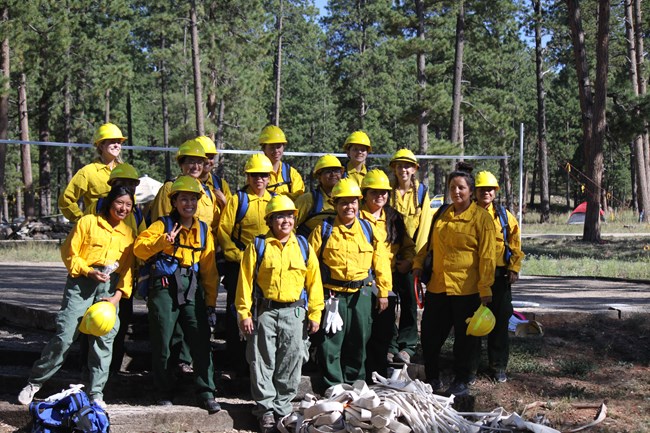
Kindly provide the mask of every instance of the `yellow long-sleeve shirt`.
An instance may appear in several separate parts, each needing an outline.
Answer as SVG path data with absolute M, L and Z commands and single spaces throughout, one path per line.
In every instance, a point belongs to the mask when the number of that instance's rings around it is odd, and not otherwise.
M 310 213 L 314 204 L 314 196 L 313 191 L 311 191 L 302 195 L 296 199 L 295 204 L 298 210 L 298 214 L 295 225 L 296 229 L 304 222 L 311 232 L 318 225 L 327 217 L 336 215 L 336 211 L 333 204 L 325 191 L 319 187 L 319 191 L 322 198 L 323 206 L 320 211 L 310 217 Z
M 467 210 L 459 215 L 454 215 L 453 206 L 449 206 L 437 220 L 434 228 L 429 238 L 429 245 L 433 245 L 433 271 L 431 279 L 427 286 L 427 290 L 434 293 L 445 293 L 449 295 L 470 295 L 478 292 L 482 296 L 492 296 L 491 287 L 494 281 L 496 262 L 495 258 L 496 240 L 495 227 L 488 212 L 472 202 Z M 413 269 L 421 269 L 428 249 L 423 247 L 418 253 L 414 262 Z
M 386 298 L 392 287 L 392 278 L 389 253 L 384 242 L 378 240 L 377 234 L 373 233 L 373 244 L 369 244 L 361 226 L 357 218 L 349 228 L 340 222 L 337 216 L 334 221 L 331 234 L 323 248 L 322 255 L 323 264 L 329 267 L 331 278 L 342 281 L 362 281 L 368 276 L 368 271 L 371 267 L 375 273 L 375 279 L 379 298 Z M 321 234 L 321 223 L 312 232 L 308 241 L 319 256 L 323 240 Z M 324 282 L 324 287 L 341 292 L 355 292 L 359 289 L 336 286 Z
M 215 201 L 208 196 L 204 190 L 204 186 L 197 178 L 197 182 L 201 187 L 201 195 L 197 204 L 197 210 L 195 217 L 209 225 L 213 231 L 215 230 L 220 210 Z M 169 181 L 163 184 L 151 205 L 150 209 L 151 221 L 156 221 L 162 216 L 166 216 L 170 214 L 173 208 L 170 200 L 168 196 L 173 182 Z
M 414 240 L 416 232 L 422 223 L 422 219 L 424 214 L 423 210 L 430 208 L 430 199 L 428 193 L 424 195 L 424 198 L 421 204 L 418 204 L 418 190 L 420 183 L 416 179 L 414 188 L 409 188 L 403 196 L 397 189 L 393 189 L 390 193 L 390 205 L 402 215 L 409 235 Z
M 508 244 L 512 254 L 508 263 L 505 262 L 505 245 L 502 226 L 494 205 L 492 202 L 487 209 L 493 220 L 495 225 L 496 235 L 496 267 L 507 267 L 508 270 L 519 273 L 521 268 L 521 264 L 525 255 L 521 248 L 521 240 L 519 226 L 515 217 L 506 209 L 508 225 L 508 233 L 507 231 Z
M 127 298 L 131 296 L 133 279 L 132 272 L 134 258 L 133 251 L 134 236 L 130 228 L 122 220 L 116 227 L 112 227 L 103 215 L 86 215 L 79 219 L 61 247 L 61 257 L 71 277 L 87 276 L 93 268 L 102 267 L 116 263 L 120 264 L 115 272 L 121 275 L 116 288 L 123 292 L 123 296 Z
M 160 220 L 156 221 L 136 238 L 134 252 L 137 257 L 145 261 L 161 252 L 176 258 L 182 267 L 191 267 L 193 263 L 198 263 L 198 271 L 201 285 L 204 289 L 206 306 L 215 306 L 219 277 L 216 265 L 214 242 L 212 234 L 208 229 L 206 236 L 205 249 L 201 251 L 195 251 L 191 248 L 201 248 L 201 234 L 199 221 L 195 216 L 192 225 L 189 229 L 183 226 L 177 236 L 180 244 L 190 248 L 176 247 L 167 241 L 164 222 Z
M 361 169 L 362 170 L 357 170 L 352 162 L 348 162 L 346 166 L 345 172 L 349 178 L 354 179 L 357 184 L 360 186 L 367 172 L 367 167 L 366 169 L 365 163 Z
M 221 178 L 221 188 L 217 185 L 216 187 L 214 183 L 214 178 L 212 174 L 210 174 L 204 184 L 210 188 L 210 191 L 214 191 L 220 189 L 226 197 L 226 203 L 228 199 L 229 200 L 232 194 L 230 187 L 228 183 L 225 179 Z
M 217 232 L 217 240 L 223 251 L 227 261 L 238 263 L 242 261 L 243 251 L 239 249 L 231 237 L 231 234 L 243 243 L 244 247 L 253 242 L 255 236 L 268 233 L 268 229 L 264 217 L 267 205 L 271 198 L 271 196 L 267 190 L 262 197 L 249 193 L 247 187 L 248 202 L 248 208 L 241 222 L 236 224 L 236 214 L 239 203 L 239 198 L 237 194 L 233 194 L 228 202 L 221 215 L 219 226 Z
M 323 290 L 318 258 L 312 247 L 309 246 L 308 260 L 306 266 L 298 241 L 293 233 L 290 238 L 284 245 L 269 232 L 266 237 L 264 255 L 258 271 L 257 283 L 265 299 L 285 303 L 299 301 L 303 288 L 307 290 L 308 298 L 308 319 L 320 323 L 321 313 L 324 307 Z M 236 293 L 235 303 L 240 321 L 246 318 L 252 317 L 251 311 L 253 302 L 254 277 L 258 254 L 254 243 L 248 245 L 243 255 Z
M 360 214 L 361 218 L 371 223 L 373 229 L 373 233 L 376 233 L 378 239 L 383 239 L 390 258 L 391 269 L 395 270 L 396 262 L 398 258 L 406 260 L 413 260 L 415 256 L 415 242 L 407 235 L 399 241 L 394 243 L 387 242 L 387 223 L 385 210 L 383 208 L 379 218 L 375 218 L 373 214 L 363 204 Z
M 108 182 L 111 171 L 111 167 L 97 159 L 97 160 L 79 169 L 61 194 L 58 200 L 58 206 L 63 215 L 71 222 L 75 222 L 81 218 L 84 214 L 78 204 L 79 200 L 83 198 L 84 208 L 87 208 L 98 199 L 105 196 L 109 193 L 110 189 Z
M 278 195 L 287 195 L 294 201 L 305 192 L 305 187 L 304 182 L 299 172 L 294 167 L 290 167 L 289 174 L 291 184 L 286 184 L 282 174 L 282 162 L 279 166 L 278 171 L 271 171 L 269 182 L 267 189 L 269 192 Z M 282 185 L 275 187 L 279 183 L 283 183 Z

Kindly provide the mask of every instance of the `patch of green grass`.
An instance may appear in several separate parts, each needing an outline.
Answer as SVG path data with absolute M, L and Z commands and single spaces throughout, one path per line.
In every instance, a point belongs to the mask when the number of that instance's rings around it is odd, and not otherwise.
M 57 242 L 2 242 L 0 245 L 0 261 L 5 262 L 61 262 L 60 249 L 60 244 Z
M 531 353 L 511 353 L 508 363 L 508 370 L 515 373 L 533 373 L 543 375 L 547 374 L 550 370 L 545 365 L 541 363 L 539 357 Z
M 567 376 L 579 378 L 583 378 L 596 369 L 596 366 L 593 361 L 586 359 L 562 359 L 564 360 L 559 360 L 556 366 L 558 368 L 558 372 L 560 376 Z

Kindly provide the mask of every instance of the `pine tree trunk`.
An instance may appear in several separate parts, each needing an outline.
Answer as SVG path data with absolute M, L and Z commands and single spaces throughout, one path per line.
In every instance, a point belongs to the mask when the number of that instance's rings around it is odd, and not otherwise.
M 51 163 L 50 146 L 39 146 L 39 216 L 51 215 L 51 192 L 50 188 L 51 180 L 51 171 L 52 167 Z M 50 110 L 50 101 L 51 95 L 47 89 L 44 89 L 41 97 L 39 101 L 39 141 L 46 142 L 50 140 L 49 120 Z
M 276 53 L 275 54 L 273 72 L 273 77 L 275 88 L 275 92 L 274 101 L 271 113 L 270 123 L 276 126 L 279 126 L 280 112 L 281 90 L 282 55 L 283 25 L 283 0 L 280 0 L 279 5 L 279 13 L 276 21 L 277 41 Z
M 6 140 L 8 136 L 9 95 L 10 87 L 10 61 L 9 38 L 3 39 L 0 54 L 0 68 L 2 69 L 3 87 L 0 93 L 0 139 Z M 5 172 L 7 145 L 0 142 L 0 199 L 2 200 L 0 216 L 0 222 L 9 220 L 9 215 L 8 202 L 6 192 Z M 9 20 L 9 12 L 6 3 L 2 10 L 0 21 L 4 23 Z
M 540 188 L 540 222 L 544 223 L 549 221 L 550 213 L 550 198 L 549 185 L 548 156 L 546 136 L 546 122 L 545 99 L 545 93 L 543 77 L 543 53 L 541 31 L 542 14 L 541 5 L 541 0 L 533 0 L 535 16 L 535 41 L 536 63 L 537 91 L 537 133 L 539 164 Z
M 192 61 L 194 84 L 195 107 L 196 127 L 196 133 L 200 136 L 205 135 L 202 94 L 202 87 L 200 62 L 199 39 L 197 25 L 196 2 L 192 0 L 190 10 L 190 23 L 192 47 Z
M 65 79 L 64 88 L 64 105 L 63 110 L 64 124 L 63 139 L 65 143 L 70 143 L 72 135 L 71 95 L 70 90 L 70 78 L 68 74 Z M 65 159 L 64 166 L 65 184 L 70 183 L 73 175 L 73 149 L 70 147 L 65 147 Z M 61 192 L 57 190 L 57 197 Z
M 165 60 L 159 60 L 161 95 L 161 104 L 163 123 L 163 147 L 169 147 L 169 115 L 166 94 L 167 96 L 167 74 Z M 171 157 L 170 152 L 165 152 L 165 178 L 170 179 L 172 175 L 171 172 Z M 161 38 L 161 49 L 163 52 L 167 43 L 164 34 Z
M 587 173 L 593 183 L 593 188 L 588 188 L 587 201 L 587 210 L 585 218 L 583 240 L 590 242 L 601 242 L 600 229 L 601 189 L 604 169 L 603 150 L 603 144 L 607 126 L 606 115 L 606 106 L 608 70 L 609 38 L 610 0 L 600 0 L 598 14 L 598 28 L 596 50 L 596 72 L 592 131 L 593 135 L 590 154 L 591 158 L 586 160 L 587 164 Z
M 452 113 L 450 129 L 450 141 L 453 143 L 461 143 L 460 121 L 460 110 L 462 98 L 462 80 L 463 70 L 464 36 L 465 19 L 464 12 L 464 0 L 460 0 L 456 26 L 456 39 L 452 98 Z
M 111 89 L 106 89 L 105 94 L 105 113 L 104 123 L 109 123 L 110 121 L 110 110 L 111 108 L 110 103 L 110 99 Z
M 418 115 L 418 133 L 419 153 L 424 155 L 428 153 L 428 137 L 429 113 L 427 109 L 423 108 Z M 426 59 L 423 51 L 418 51 L 416 56 L 417 66 L 417 78 L 419 89 L 418 98 L 421 100 L 426 89 L 427 83 L 425 68 L 426 68 Z M 415 6 L 417 18 L 417 38 L 424 44 L 425 38 L 425 6 L 423 0 L 415 0 Z M 421 182 L 428 186 L 429 180 L 429 160 L 424 160 L 420 162 L 420 168 L 419 173 Z
M 35 215 L 35 206 L 31 160 L 30 148 L 30 144 L 21 144 L 21 164 L 24 192 L 24 214 L 27 219 L 32 219 Z M 26 81 L 26 77 L 25 73 L 20 73 L 20 83 L 18 88 L 19 120 L 21 141 L 29 141 L 29 127 L 27 103 Z

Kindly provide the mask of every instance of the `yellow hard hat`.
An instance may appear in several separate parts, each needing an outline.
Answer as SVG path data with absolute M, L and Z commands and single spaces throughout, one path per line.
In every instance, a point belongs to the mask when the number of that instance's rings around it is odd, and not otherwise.
M 180 146 L 178 151 L 176 155 L 176 161 L 180 164 L 182 158 L 186 156 L 191 156 L 203 158 L 207 159 L 205 151 L 203 145 L 196 139 L 192 139 L 185 142 Z
M 269 173 L 273 170 L 273 166 L 269 158 L 265 155 L 260 153 L 261 154 L 252 154 L 245 164 L 244 173 Z
M 262 147 L 266 144 L 280 144 L 278 143 L 286 144 L 287 142 L 284 132 L 278 127 L 274 125 L 269 125 L 262 129 L 258 142 Z
M 200 195 L 202 192 L 200 181 L 190 176 L 186 175 L 181 175 L 174 181 L 168 194 L 169 199 L 170 198 L 177 193 L 182 192 L 188 192 L 195 193 Z
M 214 142 L 210 137 L 206 136 L 200 136 L 195 139 L 195 140 L 200 143 L 203 147 L 205 154 L 216 154 L 218 153 Z
M 478 337 L 486 336 L 493 330 L 496 321 L 495 317 L 489 308 L 482 304 L 474 313 L 472 317 L 465 320 L 468 325 L 466 332 L 466 335 L 470 335 Z
M 98 146 L 101 141 L 108 139 L 118 139 L 123 143 L 127 138 L 123 136 L 121 130 L 115 124 L 111 123 L 105 123 L 99 127 L 96 131 L 94 135 L 93 142 L 95 146 Z
M 411 150 L 407 149 L 399 149 L 392 157 L 390 162 L 390 166 L 397 162 L 407 162 L 415 164 L 418 169 L 419 165 L 415 156 Z
M 388 177 L 383 170 L 377 169 L 373 169 L 369 171 L 364 177 L 361 184 L 361 190 L 371 189 L 382 190 L 392 190 Z
M 357 144 L 365 146 L 369 148 L 368 151 L 371 152 L 372 148 L 370 140 L 368 136 L 365 132 L 359 130 L 352 133 L 348 136 L 344 144 L 343 149 L 345 151 L 347 151 L 349 147 L 353 144 Z
M 105 301 L 100 301 L 89 307 L 85 313 L 79 325 L 79 331 L 82 333 L 100 337 L 105 335 L 112 330 L 115 325 L 116 319 L 116 308 L 111 302 Z
M 297 215 L 298 211 L 293 201 L 288 196 L 284 195 L 276 195 L 269 201 L 266 207 L 265 214 L 265 220 L 271 215 L 278 212 L 293 211 L 294 216 Z
M 319 175 L 319 171 L 326 168 L 339 168 L 343 169 L 343 166 L 340 161 L 335 155 L 331 154 L 327 154 L 320 157 L 317 161 L 314 167 L 312 175 L 315 177 Z
M 498 182 L 495 176 L 491 172 L 487 171 L 482 171 L 477 174 L 475 180 L 475 187 L 493 187 L 497 190 L 499 190 Z
M 349 178 L 345 178 L 337 182 L 332 189 L 331 196 L 333 199 L 345 197 L 353 197 L 362 198 L 361 190 L 358 184 L 353 179 Z
M 139 176 L 137 170 L 131 165 L 127 163 L 122 163 L 118 165 L 111 171 L 108 182 L 108 185 L 112 185 L 113 181 L 116 179 L 128 179 L 137 180 L 139 185 Z

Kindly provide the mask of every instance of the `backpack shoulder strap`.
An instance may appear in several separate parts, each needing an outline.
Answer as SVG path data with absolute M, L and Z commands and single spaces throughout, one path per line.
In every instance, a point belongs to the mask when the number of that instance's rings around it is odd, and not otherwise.
M 449 203 L 443 203 L 438 209 L 434 215 L 432 219 L 429 235 L 430 236 L 434 229 L 435 225 L 436 222 L 439 218 L 446 210 L 450 205 Z M 429 247 L 431 247 L 431 242 L 429 242 Z
M 290 174 L 291 168 L 290 164 L 286 163 L 287 162 L 282 162 L 282 175 L 284 184 L 291 186 L 292 183 Z
M 425 184 L 420 183 L 418 187 L 417 196 L 418 203 L 418 207 L 422 208 L 426 194 L 428 193 L 428 188 Z
M 216 174 L 211 172 L 211 175 L 213 183 L 216 189 L 223 190 L 223 179 L 219 176 Z
M 322 239 L 319 254 L 320 259 L 322 259 L 322 255 L 323 253 L 324 247 L 332 233 L 334 217 L 329 217 L 324 219 L 322 223 L 321 232 L 321 237 Z
M 207 236 L 208 228 L 207 224 L 203 221 L 199 220 L 200 228 L 201 248 L 201 250 L 205 250 L 207 241 Z
M 368 242 L 372 245 L 373 235 L 373 230 L 371 224 L 367 221 L 361 218 L 357 218 L 360 223 L 360 224 Z
M 297 240 L 301 250 L 302 255 L 306 266 L 309 258 L 309 247 L 307 239 L 304 236 L 300 235 L 296 235 Z
M 165 227 L 165 231 L 166 233 L 170 232 L 173 228 L 173 223 L 172 219 L 169 215 L 165 215 L 158 218 L 163 222 L 163 223 Z
M 238 204 L 235 219 L 236 224 L 242 221 L 247 212 L 249 203 L 249 199 L 248 195 L 244 189 L 237 191 L 238 200 Z
M 133 213 L 136 223 L 136 228 L 140 226 L 140 225 L 144 219 L 144 216 L 142 211 L 138 206 L 134 206 L 133 209 Z
M 502 229 L 504 240 L 505 247 L 504 258 L 507 266 L 509 261 L 512 254 L 511 250 L 509 246 L 508 235 L 509 228 L 508 223 L 507 213 L 505 207 L 496 203 L 495 209 L 499 218 Z
M 320 190 L 320 188 L 315 188 L 312 192 L 313 202 L 312 209 L 309 215 L 313 215 L 318 213 L 322 211 L 324 204 L 324 199 L 323 195 Z
M 256 282 L 259 269 L 264 256 L 266 243 L 265 240 L 265 236 L 261 235 L 257 235 L 254 240 L 254 245 L 257 255 L 256 264 L 254 274 L 254 280 Z

